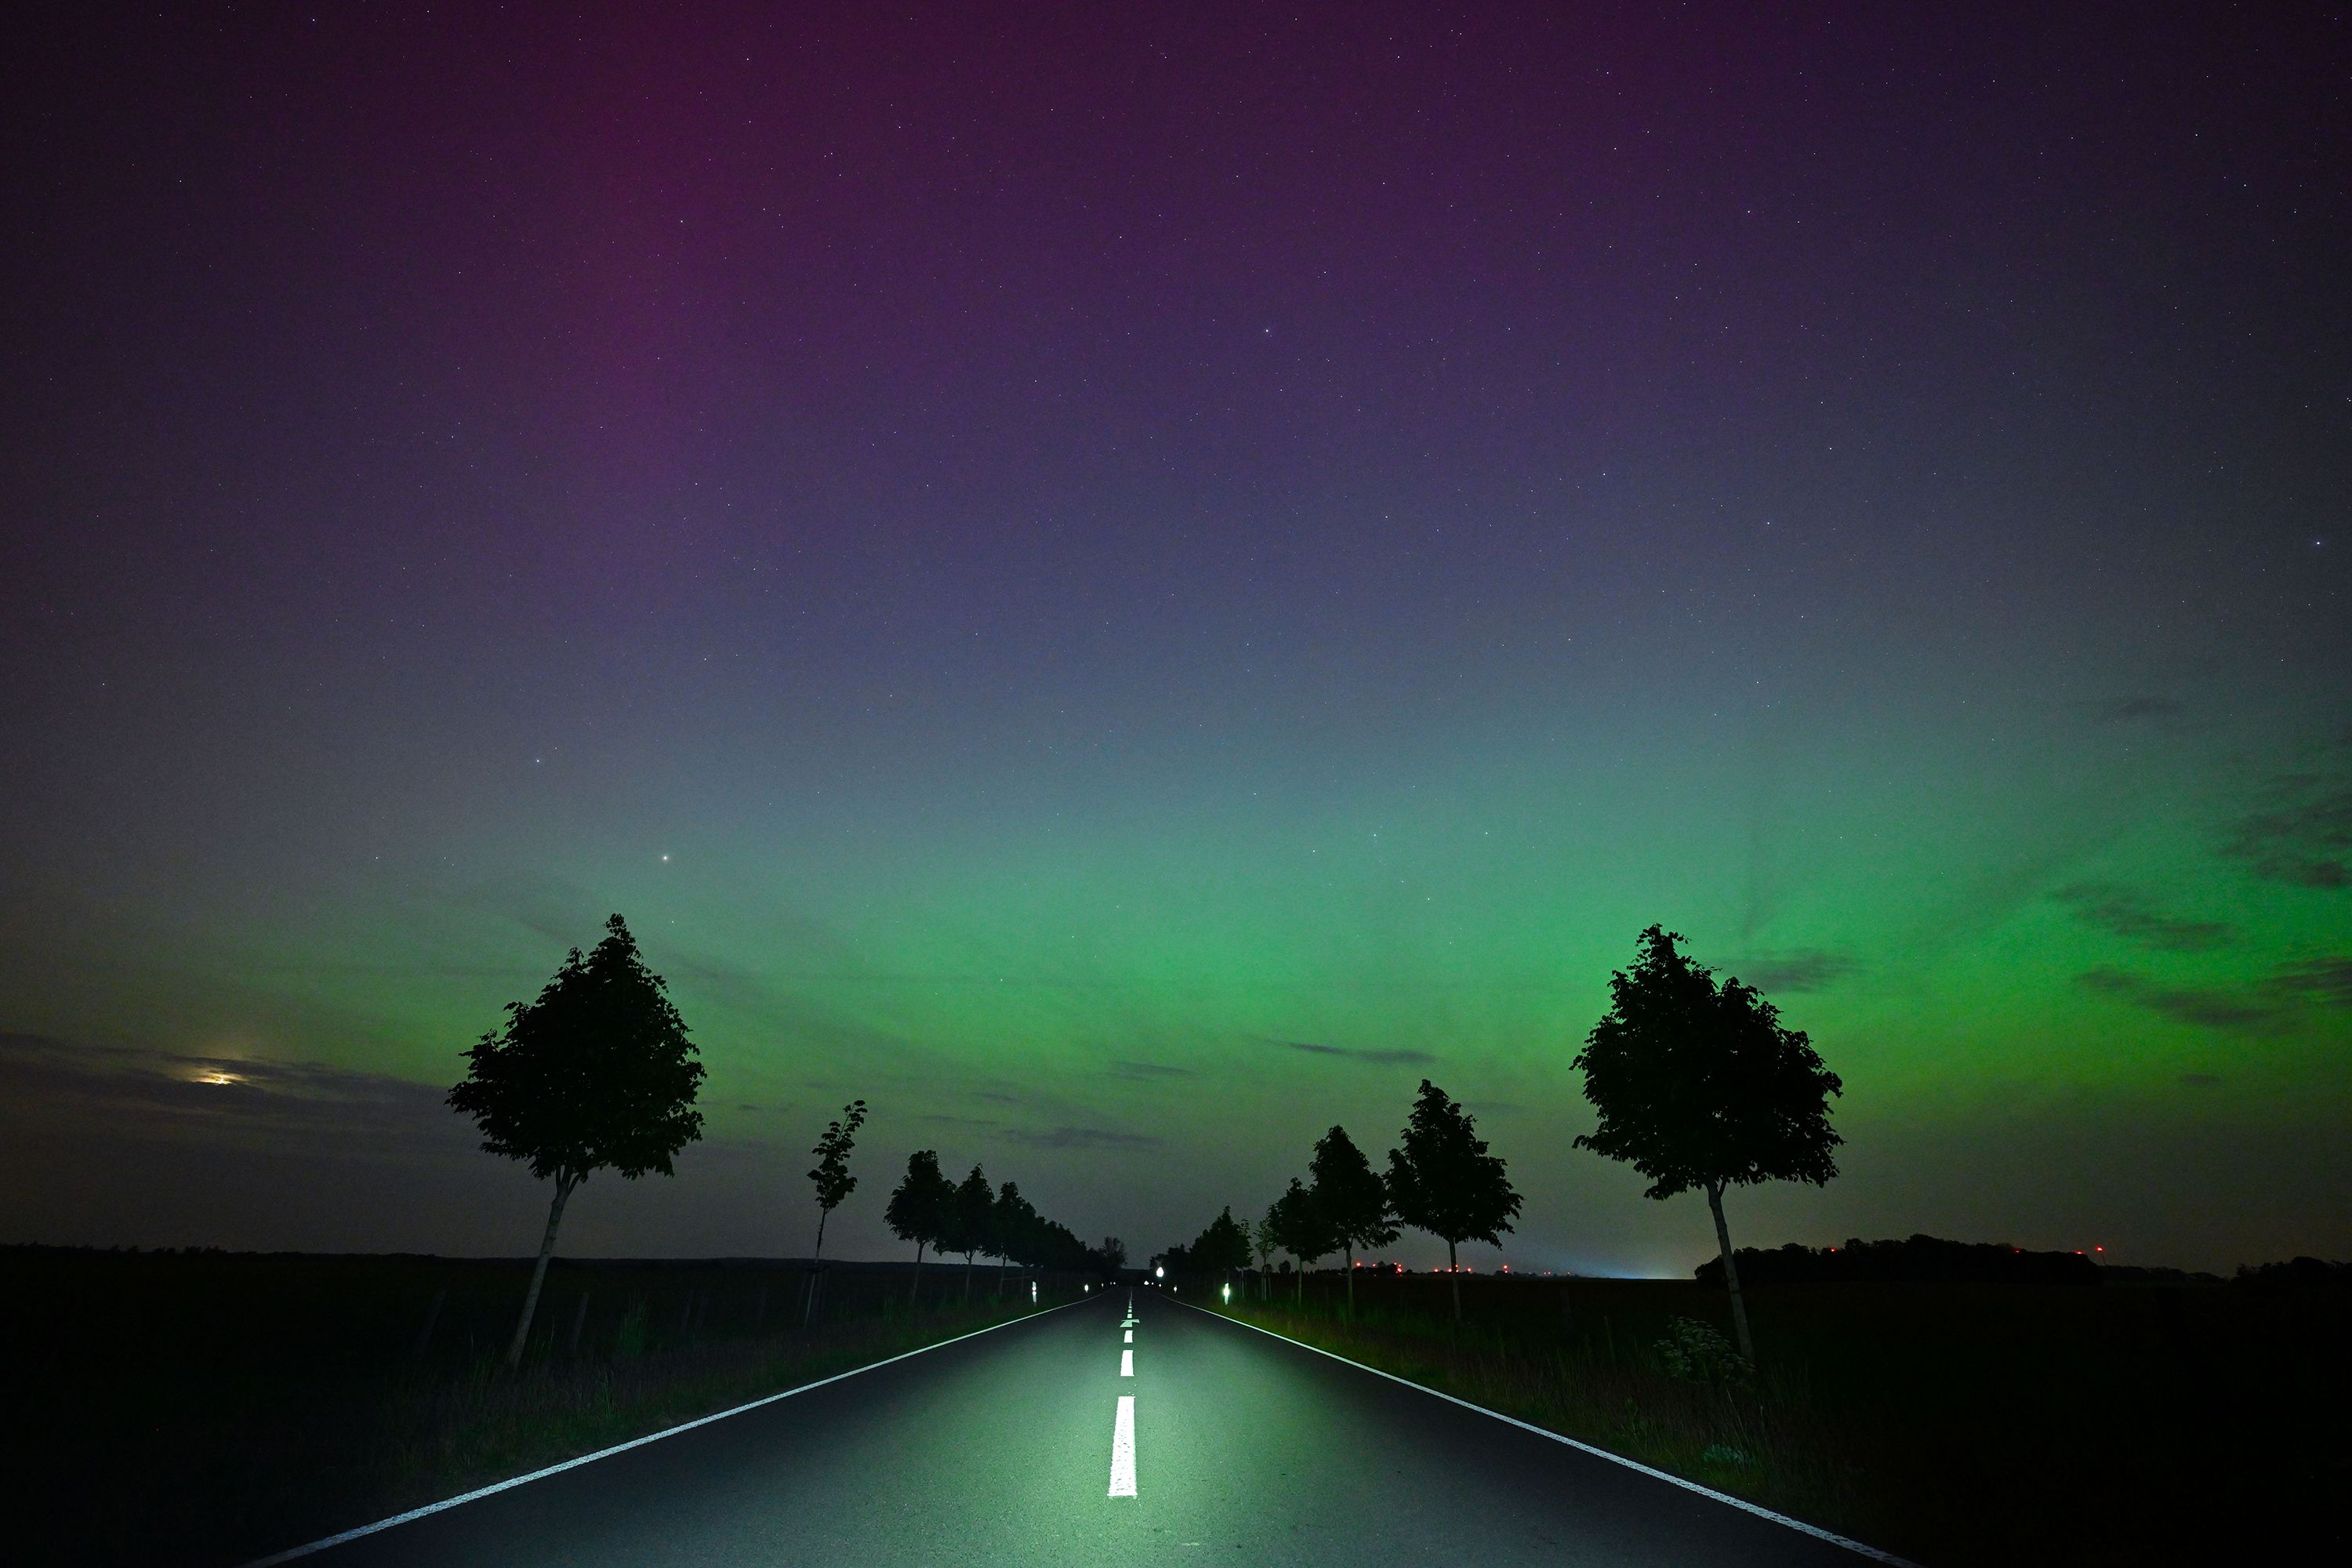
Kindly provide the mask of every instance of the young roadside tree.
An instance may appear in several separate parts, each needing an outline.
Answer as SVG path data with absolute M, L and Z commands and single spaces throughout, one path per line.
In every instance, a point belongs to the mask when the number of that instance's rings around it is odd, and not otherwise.
M 1252 1246 L 1258 1266 L 1260 1294 L 1262 1300 L 1270 1297 L 1272 1280 L 1271 1276 L 1274 1256 L 1281 1247 L 1273 1216 L 1270 1213 L 1247 1227 Z
M 847 1160 L 854 1148 L 856 1135 L 868 1114 L 862 1098 L 845 1107 L 842 1119 L 832 1121 L 813 1150 L 820 1163 L 806 1173 L 814 1184 L 820 1215 L 803 1323 L 812 1322 L 818 1292 L 824 1236 L 828 1215 L 856 1187 L 856 1178 L 847 1173 Z
M 1505 1161 L 1488 1152 L 1488 1142 L 1475 1136 L 1475 1119 L 1425 1079 L 1402 1133 L 1402 1145 L 1390 1152 L 1387 1185 L 1394 1211 L 1405 1223 L 1447 1240 L 1454 1317 L 1461 1317 L 1457 1247 L 1460 1241 L 1476 1239 L 1498 1246 L 1500 1234 L 1509 1232 L 1522 1202 L 1507 1177 Z
M 1020 1193 L 1016 1183 L 1008 1180 L 996 1193 L 990 1217 L 990 1249 L 1001 1261 L 995 1293 L 1002 1298 L 1009 1263 L 1019 1260 L 1026 1268 L 1032 1261 L 1034 1235 L 1042 1218 Z
M 1842 1082 L 1812 1048 L 1806 1034 L 1781 1026 L 1777 1008 L 1735 977 L 1717 985 L 1711 971 L 1678 951 L 1681 936 L 1654 925 L 1642 932 L 1633 967 L 1612 974 L 1612 1009 L 1596 1024 L 1570 1065 L 1584 1071 L 1586 1096 L 1599 1113 L 1597 1128 L 1574 1144 L 1630 1163 L 1652 1182 L 1645 1195 L 1661 1201 L 1696 1187 L 1707 1194 L 1742 1357 L 1753 1363 L 1754 1352 L 1721 1199 L 1727 1186 L 1790 1179 L 1823 1184 L 1838 1173 L 1832 1151 L 1843 1140 L 1829 1125 L 1828 1097 L 1842 1093 Z
M 965 1257 L 964 1299 L 970 1301 L 972 1265 L 975 1255 L 989 1247 L 995 1195 L 980 1165 L 975 1164 L 966 1179 L 954 1189 L 950 1236 L 942 1244 L 942 1250 L 957 1252 Z
M 486 1152 L 528 1162 L 535 1178 L 553 1180 L 554 1192 L 543 1238 L 506 1362 L 510 1370 L 520 1365 L 567 1199 L 594 1171 L 609 1167 L 631 1181 L 651 1171 L 672 1175 L 676 1153 L 700 1135 L 702 1117 L 693 1105 L 706 1071 L 660 977 L 649 971 L 621 915 L 613 914 L 604 938 L 585 958 L 576 947 L 534 1002 L 509 1004 L 507 1022 L 468 1050 L 469 1074 L 446 1096 L 446 1104 L 475 1120 Z
M 1298 1260 L 1297 1296 L 1298 1304 L 1303 1307 L 1304 1278 L 1309 1266 L 1338 1248 L 1339 1244 L 1318 1209 L 1314 1193 L 1293 1177 L 1284 1194 L 1268 1209 L 1267 1223 L 1275 1226 L 1280 1247 Z
M 1247 1268 L 1250 1258 L 1249 1241 L 1243 1226 L 1233 1216 L 1227 1205 L 1184 1251 L 1192 1268 L 1207 1272 L 1223 1274 L 1229 1281 L 1232 1272 Z
M 1386 1184 L 1341 1127 L 1334 1125 L 1315 1146 L 1309 1165 L 1315 1205 L 1330 1237 L 1336 1239 L 1343 1255 L 1343 1272 L 1347 1282 L 1346 1310 L 1352 1319 L 1354 1249 L 1385 1247 L 1394 1242 L 1399 1233 Z
M 906 1174 L 890 1197 L 885 1212 L 886 1223 L 900 1239 L 916 1244 L 914 1284 L 910 1292 L 910 1305 L 919 1305 L 922 1254 L 927 1246 L 944 1251 L 944 1239 L 950 1232 L 957 1188 L 943 1176 L 935 1150 L 910 1153 Z

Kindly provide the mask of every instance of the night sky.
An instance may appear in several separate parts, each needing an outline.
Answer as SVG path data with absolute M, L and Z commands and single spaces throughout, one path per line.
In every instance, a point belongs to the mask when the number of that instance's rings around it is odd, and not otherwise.
M 878 1213 L 909 1148 L 1015 1179 L 1046 1214 L 1148 1252 L 1273 1198 L 1334 1121 L 1380 1155 L 1424 1075 L 1468 1103 L 1527 1195 L 1513 1267 L 1679 1273 L 1714 1250 L 1705 1211 L 1570 1144 L 1592 1121 L 1568 1062 L 1651 921 L 1772 996 L 1843 1077 L 1843 1177 L 1732 1200 L 1742 1243 L 1931 1232 L 2197 1267 L 2352 1249 L 2352 25 L 2342 7 L 1347 7 L 772 8 L 206 7 L 48 18 L 5 49 L 0 155 L 0 1240 L 521 1254 L 535 1244 L 546 1194 L 439 1104 L 469 1044 L 623 911 L 705 1051 L 708 1131 L 672 1181 L 593 1180 L 566 1217 L 567 1252 L 803 1254 L 814 1227 L 806 1147 L 852 1095 L 876 1108 L 828 1251 L 898 1258 Z

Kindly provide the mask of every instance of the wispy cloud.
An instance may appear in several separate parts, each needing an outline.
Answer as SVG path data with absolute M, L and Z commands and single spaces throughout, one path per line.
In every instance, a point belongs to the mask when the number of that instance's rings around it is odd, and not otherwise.
M 2120 970 L 2100 967 L 2078 975 L 2077 982 L 2084 989 L 2122 1000 L 2179 1021 L 2210 1027 L 2256 1028 L 2279 1024 L 2288 1010 L 2277 1003 L 2253 994 L 2212 988 L 2168 986 Z
M 1730 973 L 1762 992 L 1806 993 L 1822 990 L 1858 970 L 1859 964 L 1850 953 L 1832 950 L 1801 949 L 1777 954 L 1760 955 L 1726 967 Z
M 2147 895 L 2116 884 L 2085 881 L 2059 889 L 2053 896 L 2080 920 L 2146 947 L 2168 952 L 2202 952 L 2226 943 L 2234 932 L 2226 923 L 2189 920 L 2164 913 Z
M 2185 704 L 2175 699 L 2151 694 L 2134 694 L 2093 704 L 2094 716 L 2101 722 L 2147 721 L 2174 717 L 2185 711 Z
M 2299 962 L 2283 966 L 2272 984 L 2283 991 L 2330 1006 L 2352 1008 L 2352 956 L 2336 955 Z
M 1156 1063 L 1128 1061 L 1113 1061 L 1108 1069 L 1115 1077 L 1140 1080 L 1151 1080 L 1171 1078 L 1195 1076 L 1194 1069 Z
M 1007 1129 L 1003 1135 L 1007 1141 L 1031 1147 L 1058 1150 L 1134 1149 L 1158 1147 L 1162 1140 L 1150 1135 L 1100 1128 L 1065 1125 L 1042 1130 Z
M 2257 876 L 2294 885 L 2322 889 L 2352 889 L 2352 785 L 2342 779 L 2308 773 L 2290 775 L 2274 784 L 2263 805 L 2242 819 L 2221 852 L 2244 863 Z
M 1428 1065 L 1435 1063 L 1438 1058 L 1431 1053 L 1418 1050 L 1346 1047 L 1318 1043 L 1294 1041 L 1275 1041 L 1282 1047 L 1298 1052 L 1345 1058 L 1370 1065 Z

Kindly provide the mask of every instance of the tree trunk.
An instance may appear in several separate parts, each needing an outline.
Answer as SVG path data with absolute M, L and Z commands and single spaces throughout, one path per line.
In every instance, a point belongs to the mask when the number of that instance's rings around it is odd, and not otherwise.
M 830 1210 L 821 1207 L 819 1227 L 812 1260 L 812 1268 L 804 1310 L 804 1327 L 812 1323 L 816 1299 L 820 1271 L 817 1266 L 821 1262 L 823 1239 Z
M 554 1246 L 563 1209 L 579 1179 L 566 1173 L 558 1173 L 556 1188 L 542 1241 L 516 1330 L 506 1358 L 506 1365 L 510 1372 L 520 1366 L 548 1264 Z
M 1305 1273 L 1305 1265 L 1302 1259 L 1297 1273 L 1297 1301 L 1299 1308 L 1303 1309 L 1303 1291 Z
M 425 1315 L 412 1352 L 411 1362 L 412 1367 L 423 1367 L 437 1321 L 446 1301 L 448 1289 L 445 1286 L 437 1289 Z
M 1449 1279 L 1452 1296 L 1453 1315 L 1457 1324 L 1462 1317 L 1459 1292 L 1459 1273 L 1455 1240 L 1449 1237 Z
M 971 1252 L 965 1252 L 967 1268 L 963 1284 L 963 1298 L 966 1303 L 970 1302 L 974 1254 Z
M 1755 1361 L 1750 1332 L 1722 1205 L 1722 1185 L 1709 1183 L 1707 1192 L 1736 1328 L 1738 1348 L 1744 1359 L 1753 1365 Z
M 926 1243 L 919 1238 L 916 1244 L 917 1248 L 913 1281 L 910 1290 L 910 1311 L 919 1309 L 919 1289 L 922 1258 Z
M 1343 1245 L 1343 1259 L 1345 1269 L 1346 1289 L 1346 1312 L 1348 1321 L 1352 1321 L 1353 1303 L 1353 1273 L 1352 1241 Z
M 998 1279 L 996 1283 L 996 1296 L 1001 1300 L 1004 1293 L 1004 1284 L 1006 1273 L 1009 1267 L 1009 1258 L 1003 1254 L 1000 1254 L 1000 1268 Z
M 567 1353 L 573 1358 L 577 1357 L 579 1346 L 588 1312 L 591 1298 L 590 1292 L 583 1289 L 575 1310 L 574 1320 L 569 1336 Z

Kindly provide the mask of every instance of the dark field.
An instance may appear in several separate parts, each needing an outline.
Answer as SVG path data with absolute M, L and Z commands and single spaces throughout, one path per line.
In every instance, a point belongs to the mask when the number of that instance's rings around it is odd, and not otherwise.
M 1235 1315 L 1932 1565 L 2352 1560 L 2342 1500 L 2351 1493 L 2352 1290 L 2216 1285 L 1979 1286 L 1958 1284 L 1762 1285 L 1748 1291 L 1760 1371 L 1750 1390 L 1673 1376 L 1656 1348 L 1678 1316 L 1729 1330 L 1721 1289 L 1673 1281 L 1465 1278 L 1463 1329 L 1451 1331 L 1444 1277 L 1360 1275 L 1355 1326 L 1339 1321 L 1339 1277 L 1310 1276 L 1305 1311 L 1291 1307 L 1283 1278 L 1271 1302 L 1235 1287 Z M 1213 1300 L 1207 1280 L 1187 1282 L 1186 1300 Z
M 1000 1303 L 993 1267 L 976 1268 L 967 1306 L 961 1263 L 925 1266 L 922 1307 L 910 1305 L 907 1267 L 829 1265 L 814 1325 L 802 1327 L 806 1270 L 797 1263 L 553 1262 L 521 1375 L 497 1371 L 526 1287 L 528 1260 L 103 1252 L 0 1247 L 0 1295 L 13 1321 L 5 1339 L 12 1562 L 231 1563 L 1030 1310 L 1028 1278 L 1013 1270 Z M 1041 1279 L 1041 1306 L 1078 1294 L 1076 1279 Z

